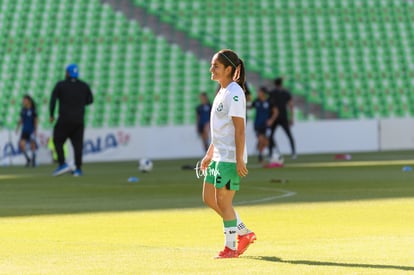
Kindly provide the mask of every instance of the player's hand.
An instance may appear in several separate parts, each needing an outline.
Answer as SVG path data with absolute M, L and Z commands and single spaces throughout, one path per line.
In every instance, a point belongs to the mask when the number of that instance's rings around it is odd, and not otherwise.
M 292 126 L 294 125 L 294 123 L 293 119 L 290 119 L 289 121 L 289 125 Z
M 244 177 L 247 176 L 248 172 L 248 170 L 245 163 L 243 162 L 245 161 L 238 161 L 236 165 L 237 165 L 237 172 L 240 177 Z
M 55 117 L 50 117 L 49 121 L 51 122 L 49 123 L 53 123 L 55 119 L 53 118 Z
M 267 127 L 271 127 L 273 123 L 272 119 L 268 119 L 266 123 Z
M 202 159 L 201 164 L 201 170 L 204 171 L 207 169 L 210 164 L 212 160 L 212 158 L 208 156 L 206 156 Z

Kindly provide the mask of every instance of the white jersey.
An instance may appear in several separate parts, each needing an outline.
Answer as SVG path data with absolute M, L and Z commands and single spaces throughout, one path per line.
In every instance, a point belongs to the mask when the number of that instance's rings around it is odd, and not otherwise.
M 212 143 L 214 146 L 213 161 L 232 162 L 236 162 L 235 130 L 232 117 L 238 117 L 243 118 L 246 124 L 246 99 L 242 88 L 235 82 L 231 82 L 226 88 L 221 88 L 215 97 L 212 107 L 210 124 L 211 130 Z M 246 144 L 244 144 L 244 150 L 243 159 L 246 164 L 247 162 L 247 157 Z

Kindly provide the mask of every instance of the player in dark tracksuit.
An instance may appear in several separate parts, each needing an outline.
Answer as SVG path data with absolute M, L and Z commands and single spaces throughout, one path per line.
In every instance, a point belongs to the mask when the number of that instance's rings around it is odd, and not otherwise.
M 58 157 L 59 166 L 52 175 L 57 176 L 71 171 L 71 168 L 66 164 L 65 159 L 63 146 L 67 139 L 70 139 L 74 149 L 75 163 L 76 167 L 72 174 L 75 176 L 81 176 L 82 172 L 81 168 L 82 164 L 83 137 L 84 133 L 84 122 L 85 106 L 93 103 L 93 95 L 88 84 L 78 79 L 78 68 L 76 64 L 71 64 L 66 69 L 66 79 L 57 83 L 52 93 L 50 104 L 50 120 L 52 123 L 55 119 L 54 114 L 56 103 L 59 100 L 59 115 L 54 129 L 53 138 L 57 155 Z
M 293 102 L 292 97 L 290 93 L 287 89 L 283 88 L 283 79 L 278 77 L 275 81 L 276 88 L 272 91 L 269 94 L 271 102 L 277 107 L 278 111 L 278 115 L 276 120 L 274 124 L 272 125 L 269 146 L 269 155 L 271 158 L 273 151 L 274 146 L 275 148 L 276 143 L 274 139 L 274 134 L 277 127 L 280 126 L 282 127 L 288 137 L 290 143 L 291 149 L 292 159 L 296 158 L 295 144 L 290 128 L 293 124 L 293 119 L 294 115 L 293 108 Z M 289 113 L 288 109 L 289 107 Z

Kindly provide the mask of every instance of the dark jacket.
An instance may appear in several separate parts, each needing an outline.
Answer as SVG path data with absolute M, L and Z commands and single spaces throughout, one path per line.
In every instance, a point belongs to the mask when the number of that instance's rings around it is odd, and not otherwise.
M 93 95 L 88 84 L 76 78 L 68 78 L 64 80 L 59 82 L 58 82 L 53 90 L 49 106 L 50 116 L 54 118 L 54 113 L 56 105 L 56 101 L 59 100 L 59 121 L 63 122 L 78 123 L 84 123 L 85 106 L 93 103 Z

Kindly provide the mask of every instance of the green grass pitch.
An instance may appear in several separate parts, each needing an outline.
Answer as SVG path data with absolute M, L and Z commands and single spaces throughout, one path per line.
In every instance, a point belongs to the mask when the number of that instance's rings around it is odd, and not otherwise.
M 0 274 L 405 274 L 414 273 L 414 172 L 401 172 L 404 165 L 414 165 L 414 152 L 397 152 L 354 154 L 352 161 L 334 161 L 332 155 L 302 156 L 296 161 L 287 160 L 286 167 L 281 169 L 262 169 L 251 159 L 249 176 L 243 180 L 241 190 L 236 197 L 236 208 L 249 228 L 256 232 L 258 239 L 239 259 L 214 260 L 213 256 L 223 248 L 222 221 L 201 203 L 201 180 L 196 180 L 194 171 L 180 169 L 182 165 L 195 163 L 195 160 L 156 161 L 152 173 L 143 174 L 138 172 L 136 162 L 85 164 L 85 177 L 75 178 L 68 175 L 56 178 L 50 177 L 54 166 L 42 166 L 37 168 L 9 167 L 0 168 Z M 136 183 L 127 183 L 129 176 L 137 176 L 141 180 Z

